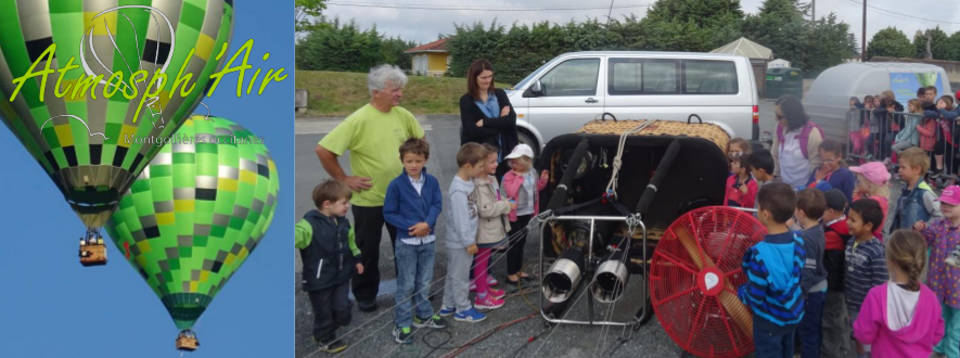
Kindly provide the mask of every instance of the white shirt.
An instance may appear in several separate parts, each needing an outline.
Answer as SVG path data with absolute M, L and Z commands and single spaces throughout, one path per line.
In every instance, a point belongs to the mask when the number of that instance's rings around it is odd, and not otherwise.
M 920 291 L 908 291 L 892 281 L 887 282 L 887 315 L 886 320 L 888 328 L 892 331 L 896 331 L 910 324 L 919 298 Z
M 425 176 L 421 173 L 420 177 L 418 178 L 414 178 L 408 175 L 408 178 L 415 189 L 417 191 L 418 195 L 421 195 L 422 189 L 425 183 Z
M 436 240 L 435 234 L 429 234 L 423 237 L 403 238 L 400 241 L 408 245 L 417 245 L 428 244 Z M 420 178 L 416 179 L 408 175 L 408 178 L 415 189 L 418 195 L 422 195 L 422 189 L 425 183 L 425 176 L 421 172 Z M 400 230 L 403 228 L 398 228 L 396 229 Z
M 800 145 L 800 137 L 803 127 L 784 133 L 784 139 L 780 146 L 778 154 L 778 162 L 782 181 L 793 188 L 804 187 L 806 184 L 812 171 L 812 168 L 808 159 L 804 157 Z

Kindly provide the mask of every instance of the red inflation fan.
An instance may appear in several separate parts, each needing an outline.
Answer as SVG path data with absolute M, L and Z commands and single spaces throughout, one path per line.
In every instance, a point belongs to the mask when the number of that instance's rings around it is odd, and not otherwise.
M 762 239 L 766 229 L 749 213 L 729 207 L 713 206 L 692 210 L 673 221 L 658 243 L 650 263 L 649 287 L 655 314 L 669 336 L 684 350 L 700 357 L 741 357 L 753 351 L 752 320 L 749 310 L 737 297 L 737 288 L 748 280 L 741 268 L 742 257 L 748 248 Z

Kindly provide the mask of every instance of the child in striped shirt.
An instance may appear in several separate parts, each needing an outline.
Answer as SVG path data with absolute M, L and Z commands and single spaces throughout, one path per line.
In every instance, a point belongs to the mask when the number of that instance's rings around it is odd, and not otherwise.
M 854 240 L 848 241 L 845 251 L 845 260 L 844 291 L 849 320 L 851 324 L 857 317 L 864 299 L 871 288 L 883 284 L 888 278 L 885 257 L 884 247 L 874 234 L 875 228 L 881 226 L 883 221 L 883 212 L 879 204 L 876 200 L 868 198 L 855 201 L 851 204 L 847 217 L 847 225 Z M 858 357 L 869 357 L 869 347 L 856 342 Z

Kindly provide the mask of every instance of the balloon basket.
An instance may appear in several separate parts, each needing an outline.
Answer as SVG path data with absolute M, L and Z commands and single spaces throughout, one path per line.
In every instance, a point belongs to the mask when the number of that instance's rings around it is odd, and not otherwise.
M 176 340 L 176 349 L 183 351 L 193 351 L 197 349 L 199 345 L 199 343 L 196 337 L 192 332 L 188 331 L 182 331 L 178 336 Z
M 101 242 L 81 244 L 79 248 L 80 263 L 84 266 L 96 266 L 105 265 L 107 261 L 106 246 Z

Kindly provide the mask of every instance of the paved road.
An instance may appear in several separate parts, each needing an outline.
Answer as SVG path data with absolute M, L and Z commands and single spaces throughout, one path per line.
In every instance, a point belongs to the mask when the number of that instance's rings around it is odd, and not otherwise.
M 635 332 L 624 332 L 619 328 L 605 330 L 598 327 L 562 325 L 531 343 L 526 343 L 530 337 L 544 331 L 544 323 L 538 316 L 504 329 L 462 353 L 463 357 L 511 356 L 520 348 L 523 356 L 576 357 L 611 356 L 616 357 L 677 357 L 683 352 L 665 333 L 655 318 Z M 392 251 L 385 233 L 381 248 L 381 270 L 384 282 L 378 299 L 381 309 L 373 313 L 361 313 L 355 310 L 351 326 L 341 330 L 351 348 L 342 356 L 353 357 L 439 357 L 483 332 L 531 313 L 538 304 L 539 293 L 508 297 L 506 306 L 490 313 L 486 321 L 473 324 L 455 322 L 443 333 L 416 332 L 414 345 L 404 346 L 394 344 L 391 334 L 393 314 L 392 310 L 395 272 L 392 263 Z M 337 124 L 336 120 L 298 120 L 296 140 L 296 210 L 299 216 L 311 208 L 310 192 L 315 185 L 328 177 L 313 151 L 318 140 Z M 457 116 L 429 116 L 418 118 L 426 130 L 427 139 L 431 144 L 433 154 L 427 164 L 428 172 L 436 176 L 445 192 L 457 169 L 452 158 L 459 145 Z M 321 357 L 311 335 L 312 319 L 309 300 L 298 284 L 296 295 L 296 357 Z M 641 306 L 629 296 L 639 295 L 640 283 L 632 279 L 625 299 L 613 308 L 615 320 L 629 317 Z M 772 101 L 762 101 L 761 106 L 761 131 L 773 131 Z M 445 271 L 444 252 L 442 248 L 437 251 L 435 279 L 440 279 Z M 526 248 L 528 266 L 536 264 L 537 243 L 529 239 Z M 570 318 L 586 319 L 586 298 L 573 309 Z M 504 280 L 504 262 L 493 264 L 492 272 L 497 279 Z M 595 319 L 602 318 L 610 307 L 599 306 Z M 445 220 L 442 216 L 438 223 L 438 232 L 444 233 Z M 630 339 L 618 345 L 617 337 L 629 335 Z M 347 158 L 343 156 L 339 161 L 347 169 Z M 434 293 L 442 290 L 442 281 L 436 285 Z M 297 256 L 297 274 L 299 279 L 301 265 Z M 439 294 L 434 301 L 434 308 L 439 307 Z M 430 345 L 443 347 L 434 350 Z

